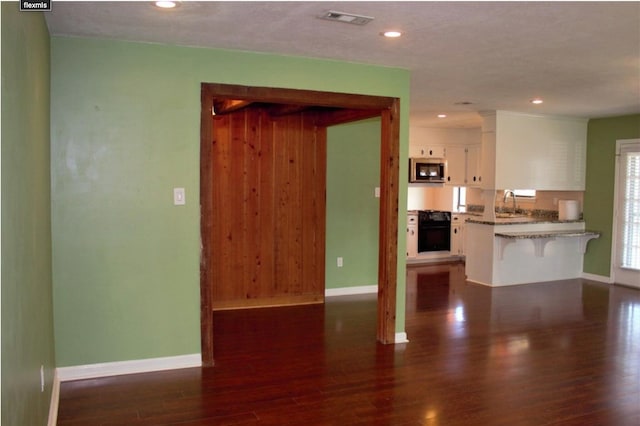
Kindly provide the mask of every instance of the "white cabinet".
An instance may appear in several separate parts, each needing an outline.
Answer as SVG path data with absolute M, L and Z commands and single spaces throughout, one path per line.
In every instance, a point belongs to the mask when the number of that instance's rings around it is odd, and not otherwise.
M 411 145 L 409 149 L 409 158 L 445 158 L 446 154 L 446 149 L 444 146 L 434 145 Z
M 417 252 L 418 246 L 418 213 L 409 213 L 408 218 L 406 242 L 407 240 L 407 258 L 415 258 L 419 252 Z
M 453 145 L 447 147 L 447 171 L 446 184 L 454 186 L 479 186 L 480 182 L 480 145 L 475 145 L 459 146 Z
M 466 178 L 466 146 L 459 146 L 453 145 L 448 147 L 447 152 L 446 176 L 445 183 L 454 186 L 464 186 Z
M 460 225 L 452 225 L 451 230 L 451 246 L 450 251 L 452 255 L 457 256 L 464 256 L 464 239 L 463 234 L 464 230 L 464 226 Z
M 505 189 L 496 187 L 496 138 L 495 131 L 483 131 L 482 136 L 482 143 L 480 167 L 480 173 L 483 178 L 480 186 L 484 189 Z M 531 187 L 531 189 L 535 189 L 535 187 Z M 516 188 L 519 189 L 526 189 L 524 188 Z
M 481 169 L 480 165 L 481 151 L 481 145 L 477 144 L 478 145 L 471 145 L 466 147 L 466 180 L 467 186 L 480 186 L 482 178 L 481 177 Z
M 523 114 L 504 111 L 496 111 L 483 115 L 482 142 L 482 188 L 487 189 L 523 189 L 581 191 L 585 190 L 587 119 Z
M 451 255 L 456 256 L 465 256 L 464 233 L 464 218 L 459 215 L 454 214 L 452 217 L 451 230 L 451 240 L 450 251 Z
M 476 221 L 465 222 L 466 244 L 465 270 L 469 281 L 490 286 L 500 286 L 561 280 L 579 278 L 583 273 L 583 262 L 585 246 L 581 238 L 576 236 L 584 233 L 585 226 L 584 222 L 559 223 L 535 222 L 522 224 L 500 223 L 492 225 Z M 522 236 L 538 234 L 542 238 L 518 238 L 506 239 L 495 234 L 518 234 Z M 566 235 L 563 237 L 548 237 L 557 233 Z M 545 245 L 545 240 L 550 243 Z

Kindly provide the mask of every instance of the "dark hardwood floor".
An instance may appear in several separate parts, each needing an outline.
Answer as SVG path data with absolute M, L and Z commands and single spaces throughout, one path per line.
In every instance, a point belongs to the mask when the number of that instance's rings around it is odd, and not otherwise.
M 325 305 L 215 312 L 215 368 L 196 368 L 62 383 L 58 425 L 427 425 L 533 425 L 640 425 L 640 290 L 579 280 L 493 288 L 465 283 L 463 263 L 408 268 L 406 329 L 410 343 L 398 345 L 376 344 L 376 295 L 328 298 Z

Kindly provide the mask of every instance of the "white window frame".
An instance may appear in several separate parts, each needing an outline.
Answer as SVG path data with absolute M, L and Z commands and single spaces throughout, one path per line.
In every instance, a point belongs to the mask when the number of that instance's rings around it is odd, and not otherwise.
M 504 190 L 503 197 L 505 197 L 507 193 L 511 193 L 516 197 L 517 202 L 532 203 L 536 202 L 536 190 L 532 189 L 518 189 L 510 190 L 506 189 L 508 190 Z
M 536 195 L 536 190 L 534 189 L 516 189 L 512 191 L 516 197 L 526 199 L 535 199 Z
M 467 188 L 463 186 L 453 187 L 453 211 L 460 212 L 466 212 L 467 206 L 466 197 L 467 199 L 467 193 L 466 195 Z M 462 203 L 460 198 L 463 198 Z
M 624 172 L 622 169 L 622 162 L 620 158 L 623 152 L 627 152 L 632 146 L 636 146 L 640 143 L 640 139 L 633 139 L 629 140 L 618 140 L 616 144 L 616 163 L 615 167 L 616 189 L 614 203 L 614 214 L 613 239 L 611 266 L 612 272 L 611 276 L 614 277 L 615 273 L 614 272 L 615 268 L 639 270 L 622 265 L 622 259 L 619 257 L 623 254 L 620 249 L 620 223 L 618 207 L 622 206 L 623 188 L 619 188 L 618 185 L 621 179 L 620 174 Z

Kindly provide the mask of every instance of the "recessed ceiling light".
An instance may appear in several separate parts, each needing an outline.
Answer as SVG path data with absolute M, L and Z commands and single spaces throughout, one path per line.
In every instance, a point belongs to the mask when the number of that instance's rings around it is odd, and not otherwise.
M 540 98 L 535 98 L 530 100 L 530 103 L 537 105 L 544 103 L 542 102 L 544 101 Z
M 175 1 L 157 1 L 155 2 L 155 6 L 156 6 L 163 9 L 171 9 L 177 7 L 178 3 Z
M 394 30 L 389 30 L 391 31 L 386 31 L 380 34 L 383 35 L 384 37 L 391 38 L 395 38 L 400 37 L 404 34 L 402 32 Z
M 445 114 L 438 114 L 437 117 L 440 118 L 445 118 L 448 116 Z

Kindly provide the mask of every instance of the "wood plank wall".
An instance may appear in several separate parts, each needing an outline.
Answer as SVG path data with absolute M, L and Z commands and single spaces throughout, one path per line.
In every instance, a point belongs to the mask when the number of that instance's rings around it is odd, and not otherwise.
M 272 118 L 263 107 L 254 106 L 230 114 L 215 116 L 213 120 L 212 171 L 213 178 L 212 193 L 213 220 L 212 233 L 212 306 L 213 310 L 323 302 L 324 298 L 326 151 L 326 128 L 316 128 L 314 113 L 307 112 Z

